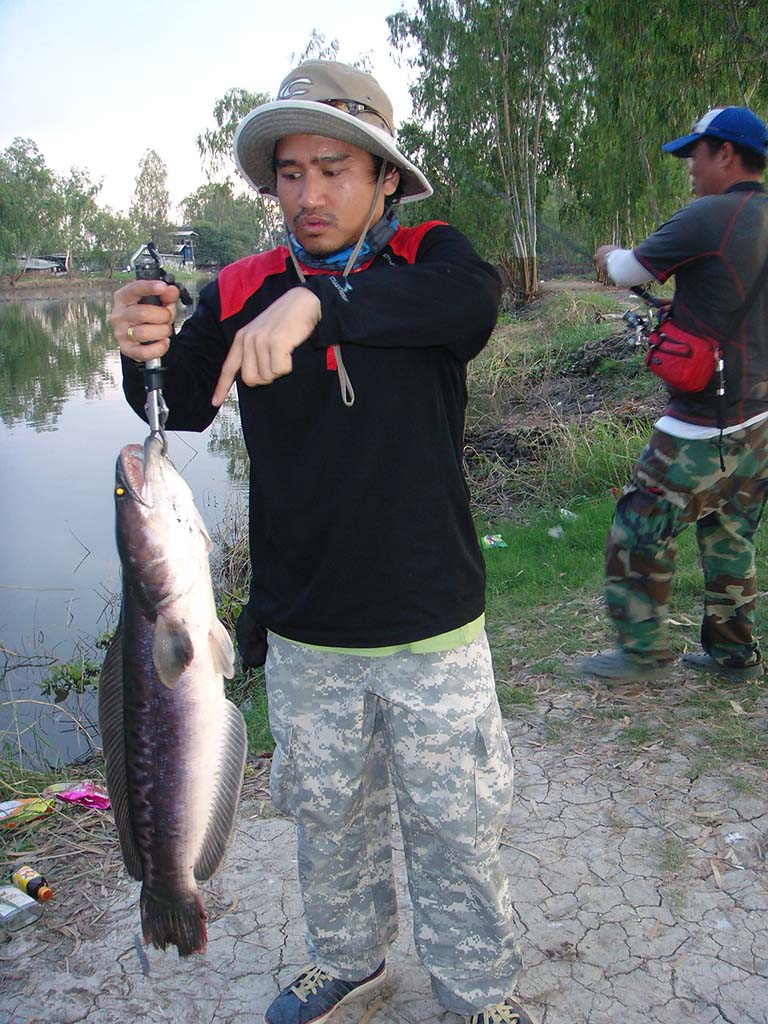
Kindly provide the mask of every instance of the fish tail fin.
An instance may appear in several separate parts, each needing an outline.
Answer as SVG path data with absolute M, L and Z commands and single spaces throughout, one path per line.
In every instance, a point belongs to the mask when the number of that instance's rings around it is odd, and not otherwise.
M 165 950 L 169 944 L 177 947 L 179 956 L 186 956 L 195 953 L 204 953 L 207 945 L 206 913 L 199 895 L 195 890 L 180 898 L 172 900 L 159 898 L 142 886 L 140 904 L 142 928 L 145 942 L 150 943 L 156 948 Z

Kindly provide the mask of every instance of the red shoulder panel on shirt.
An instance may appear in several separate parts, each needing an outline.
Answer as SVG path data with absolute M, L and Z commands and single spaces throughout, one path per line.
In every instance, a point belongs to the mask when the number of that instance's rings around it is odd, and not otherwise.
M 259 289 L 267 277 L 284 272 L 289 251 L 284 245 L 268 251 L 244 258 L 223 268 L 218 277 L 218 283 L 221 306 L 221 319 L 224 320 L 240 311 L 249 297 Z
M 414 263 L 419 246 L 425 235 L 435 226 L 445 226 L 446 222 L 434 220 L 423 223 L 415 227 L 400 227 L 390 241 L 389 246 L 396 255 L 404 257 L 408 263 Z

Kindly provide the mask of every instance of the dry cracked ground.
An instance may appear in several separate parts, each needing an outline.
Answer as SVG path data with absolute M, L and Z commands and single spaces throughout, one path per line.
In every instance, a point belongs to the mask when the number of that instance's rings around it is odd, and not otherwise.
M 636 685 L 605 692 L 579 678 L 519 677 L 535 698 L 506 721 L 516 760 L 516 802 L 502 845 L 521 923 L 520 943 L 527 966 L 519 989 L 544 1024 L 764 1024 L 768 1021 L 768 784 L 765 770 L 737 757 L 705 763 L 682 722 L 648 742 L 624 743 L 629 716 L 682 706 L 690 691 L 709 684 L 673 676 L 663 690 Z M 250 1024 L 305 960 L 290 822 L 271 814 L 265 792 L 266 766 L 257 767 L 223 871 L 203 890 L 211 918 L 208 954 L 182 961 L 174 954 L 142 949 L 138 941 L 137 887 L 117 868 L 81 871 L 79 903 L 62 891 L 41 920 L 0 946 L 5 1024 L 118 1024 L 126 1021 L 182 1024 Z M 390 957 L 387 986 L 370 1001 L 342 1008 L 333 1019 L 340 1024 L 418 1024 L 453 1020 L 432 1001 L 428 979 L 415 957 L 400 855 L 401 935 Z

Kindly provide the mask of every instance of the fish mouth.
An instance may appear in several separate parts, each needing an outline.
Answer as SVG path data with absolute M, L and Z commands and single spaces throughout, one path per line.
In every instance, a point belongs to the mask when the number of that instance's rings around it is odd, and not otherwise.
M 148 507 L 148 503 L 143 496 L 145 477 L 145 450 L 143 445 L 137 444 L 131 444 L 122 449 L 118 457 L 116 468 L 116 486 L 128 492 L 132 499 L 143 505 Z
M 163 457 L 163 448 L 162 441 L 155 434 L 150 434 L 143 445 L 139 444 L 126 445 L 120 452 L 117 462 L 116 471 L 116 486 L 124 488 L 134 500 L 146 507 L 152 507 L 151 501 L 147 500 L 146 487 L 147 478 L 152 464 L 158 459 Z

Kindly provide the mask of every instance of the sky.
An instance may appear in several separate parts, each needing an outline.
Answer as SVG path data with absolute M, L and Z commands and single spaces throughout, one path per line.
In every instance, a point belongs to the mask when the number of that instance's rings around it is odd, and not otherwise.
M 306 47 L 313 30 L 339 42 L 339 59 L 351 62 L 370 54 L 373 74 L 392 99 L 397 122 L 409 116 L 408 67 L 396 64 L 397 56 L 389 44 L 385 17 L 403 7 L 413 10 L 416 0 L 287 0 L 182 0 L 0 0 L 0 152 L 16 137 L 34 140 L 51 171 L 66 175 L 73 166 L 87 171 L 92 181 L 104 180 L 96 202 L 120 212 L 128 211 L 141 158 L 148 148 L 156 151 L 166 165 L 171 202 L 175 205 L 206 181 L 195 143 L 196 136 L 215 125 L 212 106 L 228 89 L 238 87 L 275 96 L 279 84 Z

